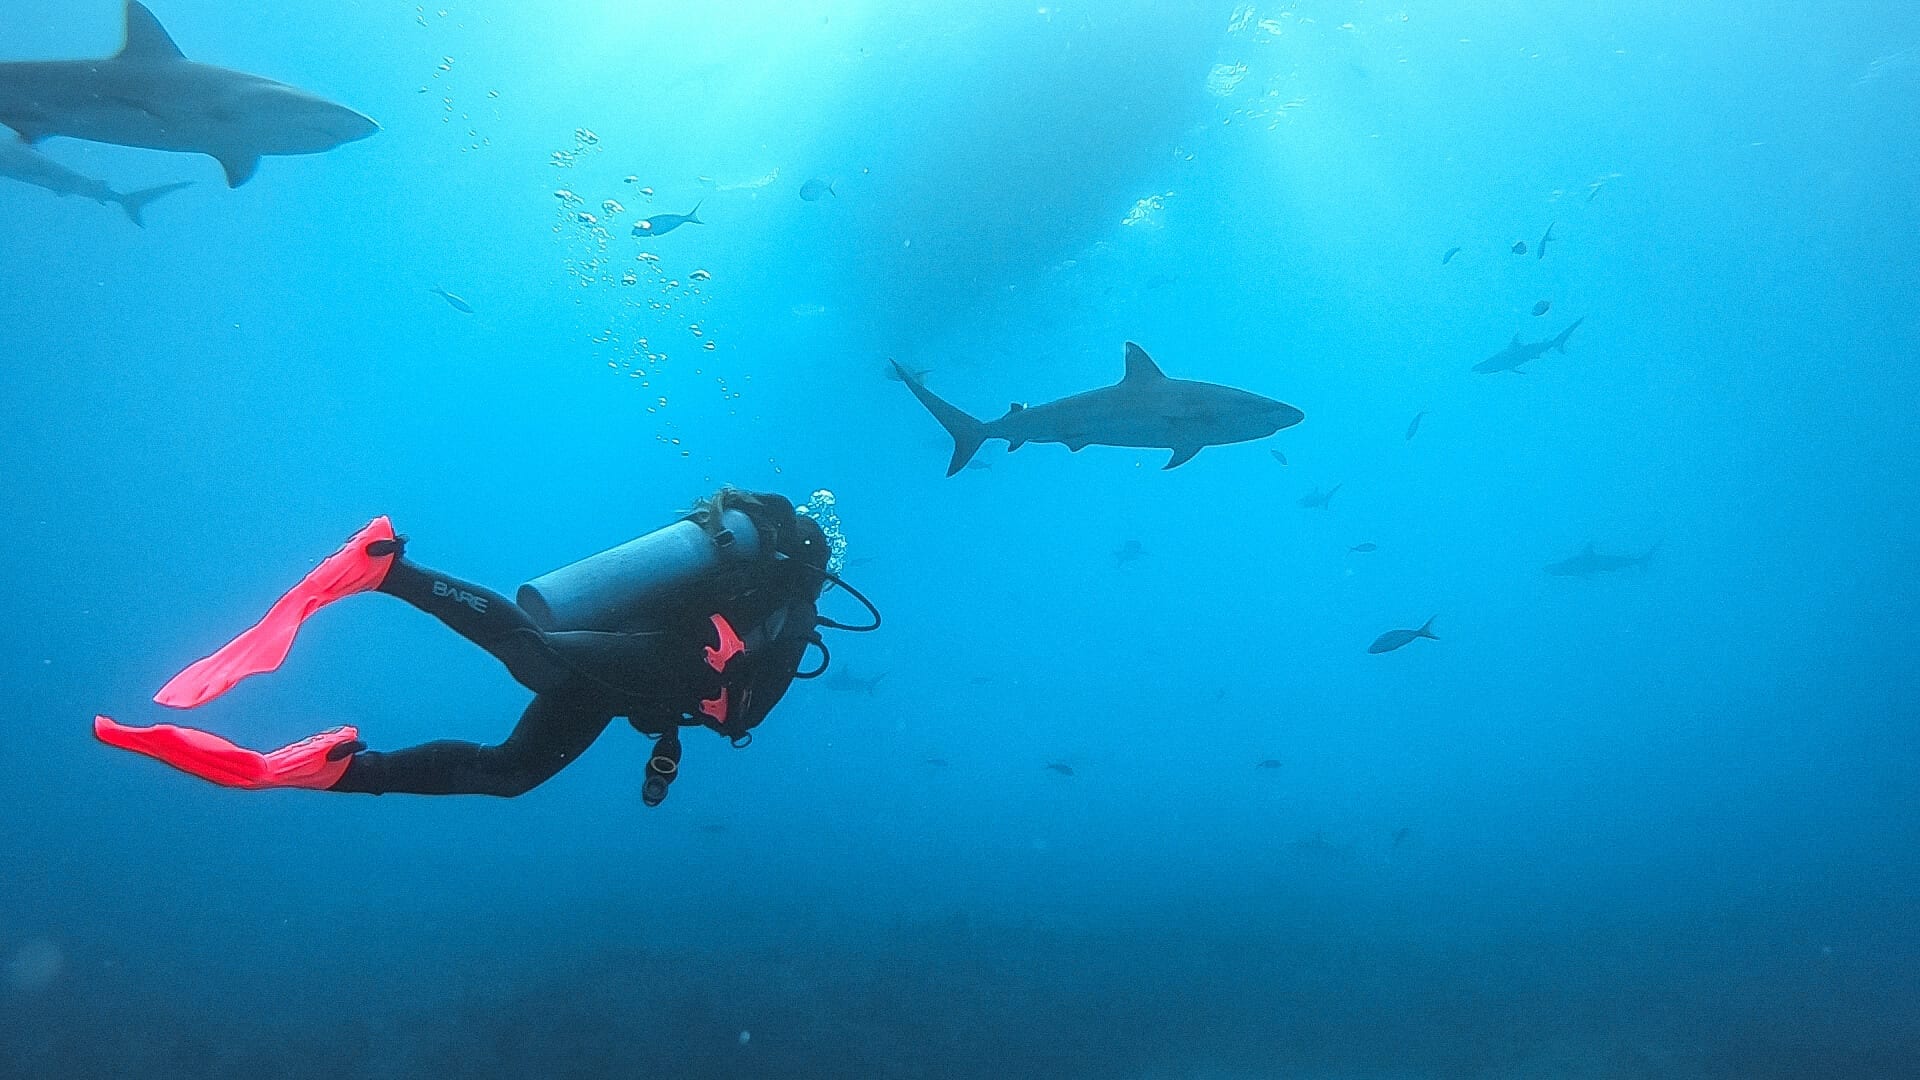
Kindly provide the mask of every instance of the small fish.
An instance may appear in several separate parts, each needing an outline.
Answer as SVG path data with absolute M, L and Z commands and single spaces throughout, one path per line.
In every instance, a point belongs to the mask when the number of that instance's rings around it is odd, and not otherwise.
M 1544 259 L 1547 252 L 1548 243 L 1553 237 L 1553 228 L 1555 223 L 1550 223 L 1545 233 L 1539 242 L 1536 254 L 1536 259 Z
M 1283 467 L 1288 465 L 1288 461 L 1284 453 L 1280 450 L 1276 448 L 1270 448 L 1270 455 Z
M 1281 768 L 1283 763 L 1277 759 L 1270 759 L 1259 761 L 1255 767 L 1259 769 L 1277 769 Z
M 1365 542 L 1352 546 L 1348 549 L 1352 553 L 1371 553 L 1378 550 L 1378 544 L 1371 542 Z
M 938 768 L 945 768 L 950 765 L 947 759 L 936 757 L 923 759 L 922 764 L 929 767 Z
M 1392 834 L 1392 846 L 1396 848 L 1400 847 L 1410 839 L 1412 831 L 1410 827 L 1403 826 L 1395 830 Z
M 829 195 L 837 197 L 833 181 L 817 178 L 813 178 L 806 181 L 800 188 L 799 195 L 803 201 L 813 202 L 818 201 L 823 197 Z
M 1412 441 L 1419 431 L 1423 419 L 1428 411 L 1422 410 L 1411 419 L 1405 431 L 1404 441 Z
M 1525 241 L 1517 241 L 1510 249 L 1514 255 L 1525 255 L 1528 250 L 1528 246 Z
M 1061 775 L 1070 777 L 1075 775 L 1075 771 L 1070 765 L 1060 762 L 1052 762 L 1045 766 L 1047 770 L 1055 772 Z
M 1124 565 L 1132 562 L 1142 557 L 1145 553 L 1141 542 L 1136 539 L 1128 539 L 1113 553 L 1116 560 L 1116 565 Z
M 436 285 L 429 290 L 433 294 L 440 296 L 451 307 L 457 311 L 467 314 L 473 314 L 474 310 L 466 300 L 459 296 L 448 292 Z
M 990 462 L 976 460 L 968 463 L 966 467 L 968 471 L 990 471 L 993 467 Z
M 1440 640 L 1431 631 L 1436 615 L 1417 629 L 1395 629 L 1382 634 L 1368 647 L 1369 654 L 1381 654 L 1397 650 L 1421 638 Z
M 1306 508 L 1328 509 L 1331 500 L 1343 484 L 1337 484 L 1323 493 L 1317 486 L 1311 492 L 1297 499 L 1297 505 Z
M 1443 265 L 1449 264 L 1452 260 L 1463 248 L 1457 246 L 1447 250 L 1443 256 L 1442 261 Z
M 629 175 L 624 178 L 623 182 L 630 185 L 639 183 L 640 179 L 639 175 Z
M 1537 317 L 1542 316 L 1550 310 L 1551 306 L 1551 301 L 1547 299 L 1542 299 L 1535 304 L 1531 310 L 1533 316 Z
M 694 208 L 684 215 L 672 214 L 662 214 L 638 221 L 633 227 L 633 235 L 647 237 L 662 235 L 675 229 L 684 224 L 706 224 L 696 216 L 700 204 L 697 203 Z

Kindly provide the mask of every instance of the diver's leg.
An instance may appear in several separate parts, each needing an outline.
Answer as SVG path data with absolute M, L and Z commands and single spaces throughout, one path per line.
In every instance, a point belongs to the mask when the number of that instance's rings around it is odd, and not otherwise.
M 508 598 L 479 585 L 419 566 L 402 556 L 396 557 L 377 590 L 399 598 L 430 615 L 501 661 L 516 680 L 538 695 L 562 690 L 573 674 L 558 658 L 556 651 L 526 613 Z
M 524 793 L 556 774 L 595 741 L 613 717 L 601 708 L 583 700 L 541 694 L 530 703 L 515 729 L 504 742 L 493 747 L 446 739 L 392 752 L 367 751 L 353 755 L 342 776 L 328 790 L 359 793 L 478 794 L 511 797 Z

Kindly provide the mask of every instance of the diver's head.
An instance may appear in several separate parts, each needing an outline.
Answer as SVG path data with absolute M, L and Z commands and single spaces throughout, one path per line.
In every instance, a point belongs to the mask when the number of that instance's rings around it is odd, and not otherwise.
M 823 571 L 827 568 L 832 552 L 831 545 L 821 525 L 807 514 L 797 514 L 794 519 L 795 525 L 793 533 L 792 549 L 788 554 L 794 559 L 814 569 Z

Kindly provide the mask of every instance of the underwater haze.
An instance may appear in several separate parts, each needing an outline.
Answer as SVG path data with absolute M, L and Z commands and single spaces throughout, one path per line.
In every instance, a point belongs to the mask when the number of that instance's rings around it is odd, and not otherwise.
M 288 83 L 381 125 L 323 153 L 268 157 L 236 188 L 214 158 L 53 136 L 34 150 L 121 193 L 193 181 L 129 214 L 0 174 L 0 294 L 8 298 L 0 514 L 12 615 L 0 627 L 0 676 L 13 700 L 0 789 L 0 1078 L 1026 1077 L 1245 1080 L 1900 1078 L 1920 1075 L 1919 438 L 1920 8 L 1893 0 L 1171 3 L 1141 0 L 582 3 L 152 0 L 186 58 Z M 530 697 L 493 659 L 402 602 L 359 596 L 314 615 L 283 667 L 184 717 L 150 700 L 377 514 L 391 515 L 412 556 L 501 591 L 665 524 L 721 485 L 837 500 L 849 581 L 885 613 L 879 633 L 834 637 L 827 676 L 795 683 L 744 750 L 694 729 L 670 800 L 642 805 L 648 741 L 618 721 L 574 765 L 516 799 L 229 790 L 96 742 L 90 720 L 191 723 L 260 750 L 349 723 L 376 749 L 506 737 Z M 949 479 L 953 442 L 887 363 L 980 420 L 1119 382 L 1129 341 L 1166 372 L 1284 401 L 1304 422 L 1167 467 L 1169 448 L 991 443 Z M 0 62 L 109 57 L 123 40 L 118 1 L 6 0 Z M 821 612 L 857 623 L 860 608 L 833 588 Z

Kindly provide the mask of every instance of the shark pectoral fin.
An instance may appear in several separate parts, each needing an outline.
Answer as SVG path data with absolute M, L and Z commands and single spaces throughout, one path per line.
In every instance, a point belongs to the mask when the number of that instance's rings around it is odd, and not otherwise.
M 1172 455 L 1168 462 L 1163 466 L 1163 471 L 1172 469 L 1192 459 L 1204 447 L 1195 446 L 1191 447 L 1179 447 L 1173 448 Z
M 147 61 L 184 59 L 184 55 L 151 11 L 140 2 L 128 2 L 125 13 L 126 31 L 125 45 L 116 58 Z
M 242 153 L 214 154 L 223 167 L 230 188 L 237 188 L 253 177 L 259 164 L 259 156 Z
M 50 137 L 50 133 L 27 121 L 16 121 L 11 123 L 19 142 L 31 146 L 36 144 Z

